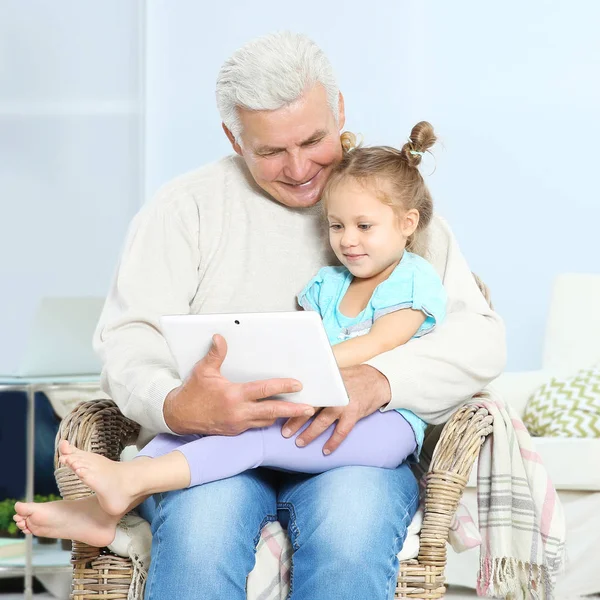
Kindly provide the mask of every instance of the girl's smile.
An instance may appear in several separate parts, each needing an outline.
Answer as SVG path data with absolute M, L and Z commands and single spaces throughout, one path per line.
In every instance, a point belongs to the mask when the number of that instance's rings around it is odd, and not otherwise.
M 407 232 L 403 227 L 403 216 L 381 200 L 381 193 L 389 194 L 394 191 L 386 187 L 384 182 L 378 182 L 374 179 L 362 182 L 350 177 L 339 182 L 331 192 L 327 199 L 326 208 L 329 227 L 329 235 L 331 247 L 339 260 L 354 276 L 363 279 L 370 279 L 394 268 L 402 257 L 408 236 L 415 229 L 410 226 Z

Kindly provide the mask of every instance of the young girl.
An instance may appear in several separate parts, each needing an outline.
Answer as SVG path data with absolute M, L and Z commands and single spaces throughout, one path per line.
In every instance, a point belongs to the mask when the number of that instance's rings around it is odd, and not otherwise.
M 353 134 L 343 134 L 344 157 L 327 182 L 322 201 L 329 228 L 329 240 L 341 266 L 323 267 L 297 298 L 303 309 L 319 311 L 339 367 L 355 366 L 433 330 L 445 315 L 446 295 L 435 269 L 423 258 L 426 230 L 432 215 L 432 199 L 417 168 L 423 155 L 436 141 L 431 124 L 422 121 L 413 128 L 409 142 L 400 150 L 387 147 L 356 148 Z M 426 424 L 409 410 L 392 410 L 385 412 L 378 411 L 359 421 L 338 449 L 326 457 L 318 440 L 302 449 L 295 444 L 296 435 L 289 439 L 281 436 L 282 420 L 267 428 L 249 430 L 237 436 L 178 436 L 162 434 L 153 439 L 132 462 L 115 462 L 94 453 L 81 451 L 63 440 L 59 447 L 61 464 L 68 465 L 95 494 L 84 499 L 41 504 L 17 502 L 15 520 L 21 531 L 45 536 L 74 539 L 99 547 L 112 543 L 119 518 L 150 495 L 208 483 L 260 466 L 316 474 L 339 466 L 354 465 L 395 468 L 410 457 L 419 455 Z M 321 437 L 327 440 L 333 431 L 332 425 Z

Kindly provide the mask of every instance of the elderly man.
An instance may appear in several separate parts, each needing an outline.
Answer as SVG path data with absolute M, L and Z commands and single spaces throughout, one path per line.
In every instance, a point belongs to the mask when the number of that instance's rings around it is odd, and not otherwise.
M 157 323 L 162 314 L 295 310 L 295 296 L 319 267 L 332 262 L 319 216 L 319 197 L 329 174 L 342 155 L 339 135 L 344 123 L 344 105 L 328 60 L 316 45 L 304 36 L 287 33 L 266 36 L 241 47 L 223 66 L 217 80 L 217 100 L 225 132 L 236 153 L 172 181 L 135 217 L 94 342 L 104 362 L 103 385 L 125 414 L 142 425 L 141 444 L 160 432 L 234 435 L 288 417 L 281 434 L 290 437 L 313 415 L 313 408 L 263 398 L 295 389 L 293 379 L 233 384 L 220 375 L 227 344 L 219 340 L 186 381 L 180 381 Z M 396 557 L 418 502 L 417 482 L 406 464 L 394 469 L 348 467 L 313 476 L 258 469 L 202 486 L 156 496 L 145 503 L 143 513 L 151 522 L 153 534 L 152 560 L 146 599 L 243 599 L 261 527 L 277 517 L 286 523 L 294 547 L 292 593 L 294 599 L 392 599 L 398 566 Z M 357 421 L 379 409 L 408 408 L 431 423 L 442 423 L 457 407 L 501 373 L 505 353 L 503 325 L 483 299 L 447 225 L 437 216 L 431 227 L 431 260 L 443 278 L 450 299 L 447 321 L 434 332 L 360 366 L 342 370 L 351 403 L 347 407 L 322 409 L 295 443 L 310 444 L 334 422 L 337 428 L 323 449 L 334 452 Z

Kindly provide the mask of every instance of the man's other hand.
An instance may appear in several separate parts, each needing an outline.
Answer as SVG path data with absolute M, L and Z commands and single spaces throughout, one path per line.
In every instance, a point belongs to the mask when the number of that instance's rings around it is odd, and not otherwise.
M 389 402 L 391 398 L 391 391 L 387 378 L 376 369 L 368 365 L 360 365 L 340 369 L 349 397 L 349 405 L 341 407 L 328 407 L 321 409 L 310 425 L 297 437 L 296 442 L 297 446 L 304 446 L 310 443 L 337 421 L 335 429 L 330 438 L 323 447 L 324 454 L 329 454 L 335 450 L 347 436 L 359 420 L 371 414 Z M 291 418 L 282 426 L 282 434 L 286 437 L 293 436 L 311 417 L 303 415 Z

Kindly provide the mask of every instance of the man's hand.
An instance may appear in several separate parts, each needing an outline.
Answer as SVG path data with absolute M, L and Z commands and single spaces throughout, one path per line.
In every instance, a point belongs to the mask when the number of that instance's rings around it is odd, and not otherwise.
M 313 415 L 316 410 L 312 407 L 279 400 L 262 400 L 274 395 L 296 392 L 302 389 L 301 383 L 293 379 L 272 379 L 239 384 L 230 382 L 221 375 L 220 369 L 227 353 L 227 346 L 224 338 L 216 334 L 213 338 L 213 344 L 207 355 L 196 364 L 188 379 L 180 386 L 171 391 L 165 399 L 163 410 L 165 421 L 171 430 L 179 434 L 203 434 L 236 435 L 250 428 L 271 426 L 278 418 L 302 417 L 306 419 Z
M 391 400 L 391 390 L 387 378 L 376 369 L 368 365 L 360 365 L 340 369 L 349 397 L 349 405 L 342 407 L 327 407 L 322 409 L 307 428 L 296 440 L 297 446 L 304 446 L 310 443 L 337 420 L 334 432 L 323 448 L 324 454 L 329 454 L 335 450 L 346 437 L 358 421 L 374 412 Z M 282 429 L 282 434 L 286 437 L 293 436 L 309 419 L 308 415 L 288 419 Z

